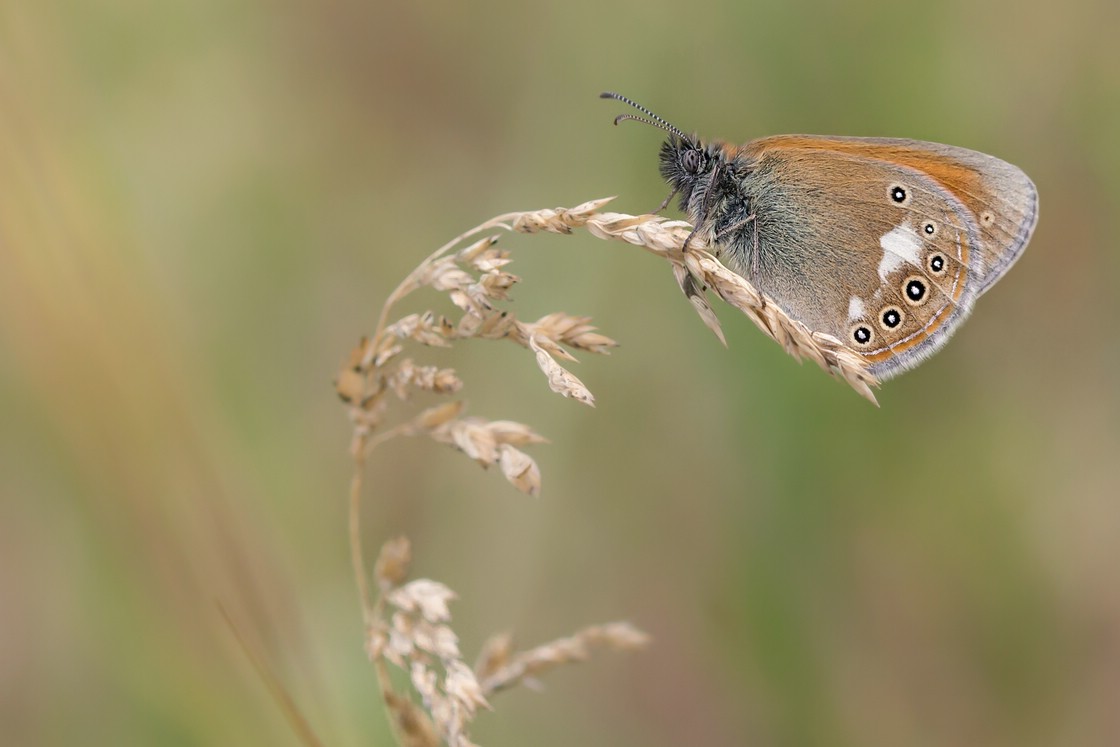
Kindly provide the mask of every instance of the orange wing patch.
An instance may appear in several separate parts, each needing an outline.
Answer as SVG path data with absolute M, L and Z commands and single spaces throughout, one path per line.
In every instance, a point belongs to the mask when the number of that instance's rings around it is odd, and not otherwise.
M 977 217 L 987 208 L 977 197 L 987 193 L 980 174 L 976 170 L 957 162 L 951 158 L 928 150 L 919 150 L 897 145 L 862 142 L 858 139 L 848 140 L 829 139 L 798 135 L 784 135 L 765 138 L 748 144 L 742 148 L 755 157 L 769 149 L 824 150 L 873 158 L 906 166 L 924 173 L 934 179 L 951 192 Z

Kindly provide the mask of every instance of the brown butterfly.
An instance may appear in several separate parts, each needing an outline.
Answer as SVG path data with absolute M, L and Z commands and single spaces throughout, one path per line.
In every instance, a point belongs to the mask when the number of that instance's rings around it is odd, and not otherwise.
M 631 105 L 651 118 L 622 114 L 614 122 L 633 118 L 669 132 L 660 152 L 660 172 L 674 190 L 662 207 L 676 195 L 694 226 L 694 233 L 717 247 L 726 263 L 808 328 L 835 336 L 867 360 L 874 375 L 882 381 L 915 366 L 940 349 L 969 314 L 977 298 L 1001 278 L 1024 251 L 1037 221 L 1038 201 L 1036 187 L 1020 169 L 997 158 L 963 148 L 905 139 L 783 135 L 757 139 L 740 146 L 690 136 L 632 100 L 612 92 L 601 95 Z

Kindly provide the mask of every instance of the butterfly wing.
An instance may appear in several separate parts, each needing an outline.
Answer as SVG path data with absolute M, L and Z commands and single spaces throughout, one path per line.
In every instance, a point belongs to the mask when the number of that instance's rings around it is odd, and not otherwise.
M 738 161 L 747 164 L 742 196 L 755 219 L 721 238 L 731 264 L 784 307 L 788 314 L 816 330 L 833 334 L 866 357 L 881 380 L 912 367 L 942 347 L 969 312 L 974 301 L 1004 274 L 1024 250 L 1037 218 L 1037 194 L 1033 184 L 1019 169 L 991 156 L 949 146 L 907 140 L 798 136 L 781 136 L 754 141 L 737 150 Z

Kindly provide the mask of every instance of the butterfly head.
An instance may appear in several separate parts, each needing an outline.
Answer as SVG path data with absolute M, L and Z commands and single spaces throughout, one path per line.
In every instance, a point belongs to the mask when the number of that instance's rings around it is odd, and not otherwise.
M 709 194 L 720 191 L 720 183 L 728 180 L 738 168 L 731 150 L 722 143 L 701 141 L 697 136 L 687 134 L 646 108 L 623 96 L 613 93 L 602 93 L 601 97 L 620 101 L 636 108 L 646 116 L 624 114 L 615 118 L 615 124 L 628 120 L 634 120 L 665 130 L 669 135 L 661 146 L 659 171 L 674 191 L 671 196 L 678 196 L 681 209 L 694 218 L 701 217 L 707 212 L 704 208 Z
M 717 181 L 721 181 L 728 175 L 731 164 L 727 155 L 727 151 L 721 143 L 704 143 L 693 136 L 683 137 L 671 133 L 661 146 L 659 171 L 679 198 L 681 209 L 687 213 L 694 214 L 703 196 L 711 192 Z

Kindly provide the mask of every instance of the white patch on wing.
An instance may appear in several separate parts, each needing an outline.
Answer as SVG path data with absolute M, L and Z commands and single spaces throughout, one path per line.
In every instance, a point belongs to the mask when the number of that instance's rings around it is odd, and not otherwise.
M 878 267 L 878 273 L 881 281 L 885 282 L 889 274 L 906 263 L 921 267 L 920 259 L 922 246 L 922 240 L 916 231 L 907 223 L 903 223 L 891 230 L 880 238 L 880 244 L 884 253 Z
M 851 296 L 849 301 L 848 314 L 849 321 L 855 321 L 861 318 L 865 315 L 865 307 L 862 299 L 856 296 Z

